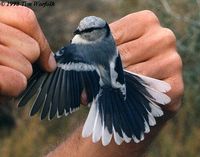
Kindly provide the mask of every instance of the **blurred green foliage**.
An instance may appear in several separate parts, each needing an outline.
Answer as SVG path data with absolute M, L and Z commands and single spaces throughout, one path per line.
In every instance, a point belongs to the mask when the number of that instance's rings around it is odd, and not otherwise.
M 154 141 L 147 154 L 148 157 L 196 157 L 200 156 L 200 120 L 199 116 L 200 110 L 200 93 L 200 36 L 200 0 L 116 0 L 104 0 L 94 1 L 90 0 L 80 1 L 82 0 L 70 1 L 61 0 L 56 2 L 55 7 L 43 8 L 33 8 L 36 12 L 39 21 L 44 32 L 48 39 L 53 50 L 57 50 L 60 47 L 68 42 L 72 38 L 72 33 L 78 22 L 83 17 L 89 15 L 95 15 L 100 16 L 106 19 L 110 22 L 116 20 L 129 13 L 146 9 L 154 11 L 161 21 L 162 25 L 173 30 L 177 38 L 177 48 L 183 60 L 184 68 L 185 94 L 180 112 L 171 120 L 168 123 L 156 140 Z M 0 145 L 0 156 L 5 157 L 31 157 L 42 156 L 62 141 L 78 126 L 82 123 L 86 116 L 88 109 L 82 109 L 68 118 L 62 118 L 57 120 L 41 122 L 37 116 L 30 119 L 28 116 L 29 107 L 24 109 L 16 110 L 17 127 L 10 133 L 1 136 Z

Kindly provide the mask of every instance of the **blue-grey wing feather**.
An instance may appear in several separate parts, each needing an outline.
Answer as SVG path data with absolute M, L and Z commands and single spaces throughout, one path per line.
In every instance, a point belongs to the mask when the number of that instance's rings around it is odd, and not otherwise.
M 20 97 L 18 106 L 22 106 L 26 105 L 31 98 L 36 94 L 31 112 L 31 116 L 35 114 L 41 109 L 41 120 L 48 116 L 50 120 L 56 115 L 60 116 L 64 114 L 72 113 L 74 111 L 79 108 L 81 100 L 81 95 L 83 90 L 87 93 L 88 103 L 91 103 L 98 93 L 100 87 L 99 83 L 100 77 L 95 66 L 90 63 L 88 59 L 84 57 L 77 47 L 77 45 L 71 44 L 71 45 L 64 47 L 54 55 L 57 62 L 58 66 L 56 70 L 52 73 L 48 73 L 44 72 L 37 66 L 34 70 L 36 71 L 29 81 L 27 90 L 24 91 Z

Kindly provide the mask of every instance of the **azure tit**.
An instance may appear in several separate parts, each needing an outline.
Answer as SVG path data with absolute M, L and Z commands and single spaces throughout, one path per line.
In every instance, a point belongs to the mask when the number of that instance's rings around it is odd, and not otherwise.
M 33 96 L 34 100 L 30 115 L 35 115 L 39 110 L 41 113 L 41 119 L 47 117 L 51 119 L 55 116 L 59 117 L 63 115 L 67 115 L 77 110 L 80 106 L 81 100 L 81 96 L 84 91 L 87 96 L 87 102 L 90 110 L 82 131 L 82 136 L 87 137 L 91 136 L 93 143 L 97 142 L 101 140 L 104 146 L 109 144 L 112 138 L 119 146 L 124 140 L 127 144 L 133 140 L 136 144 L 143 140 L 145 134 L 150 132 L 150 127 L 156 125 L 156 117 L 162 116 L 163 112 L 161 106 L 169 103 L 170 99 L 165 93 L 170 90 L 170 85 L 166 82 L 134 73 L 123 69 L 122 62 L 113 37 L 108 24 L 101 18 L 93 16 L 83 18 L 79 24 L 69 45 L 65 46 L 55 53 L 55 58 L 57 62 L 57 69 L 52 73 L 43 72 L 37 65 L 34 65 L 34 72 L 28 83 L 27 89 L 23 92 L 19 98 L 19 102 L 18 106 L 25 106 Z

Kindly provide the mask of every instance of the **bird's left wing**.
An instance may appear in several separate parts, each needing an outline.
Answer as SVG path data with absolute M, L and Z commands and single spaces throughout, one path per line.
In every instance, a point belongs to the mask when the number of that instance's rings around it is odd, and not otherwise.
M 35 114 L 41 109 L 41 119 L 44 119 L 47 115 L 51 120 L 56 114 L 58 118 L 64 114 L 67 115 L 78 109 L 80 105 L 82 91 L 87 95 L 87 101 L 89 105 L 95 98 L 99 91 L 99 82 L 100 78 L 98 73 L 96 67 L 88 62 L 76 52 L 76 48 L 73 44 L 63 48 L 55 54 L 55 58 L 57 62 L 57 69 L 52 73 L 47 73 L 43 71 L 37 66 L 34 67 L 34 72 L 32 76 L 28 82 L 27 89 L 19 96 L 19 100 L 18 107 L 24 106 L 28 103 L 31 98 L 34 97 L 33 104 L 30 114 L 31 116 Z

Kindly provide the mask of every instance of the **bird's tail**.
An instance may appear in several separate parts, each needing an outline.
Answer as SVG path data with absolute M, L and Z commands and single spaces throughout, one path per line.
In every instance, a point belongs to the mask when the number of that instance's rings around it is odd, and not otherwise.
M 117 144 L 121 144 L 124 140 L 127 144 L 132 140 L 137 143 L 144 139 L 144 134 L 150 132 L 150 126 L 154 126 L 156 123 L 155 117 L 159 117 L 163 115 L 163 111 L 159 105 L 164 105 L 170 102 L 170 99 L 165 93 L 170 90 L 170 85 L 163 81 L 158 80 L 126 71 L 125 70 L 126 92 L 126 97 L 124 97 L 120 89 L 109 87 L 103 87 L 100 93 L 93 102 L 88 116 L 83 129 L 82 136 L 85 137 L 92 135 L 93 142 L 97 142 L 102 138 L 102 144 L 105 145 L 109 144 L 113 136 L 114 139 Z

